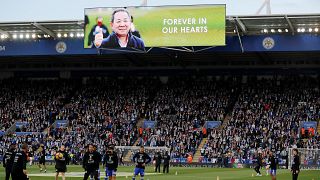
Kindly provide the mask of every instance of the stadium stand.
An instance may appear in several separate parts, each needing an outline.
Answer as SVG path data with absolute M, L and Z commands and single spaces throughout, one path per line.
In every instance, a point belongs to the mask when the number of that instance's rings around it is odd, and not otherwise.
M 305 121 L 316 121 L 319 117 L 319 93 L 318 80 L 310 78 L 285 78 L 280 80 L 271 79 L 253 80 L 247 84 L 242 86 L 242 90 L 237 102 L 233 108 L 232 117 L 227 126 L 223 131 L 211 131 L 208 136 L 208 140 L 204 147 L 204 160 L 210 160 L 213 158 L 220 159 L 221 155 L 229 153 L 233 157 L 239 159 L 253 159 L 256 154 L 259 150 L 274 149 L 278 155 L 284 154 L 288 147 L 311 148 L 319 148 L 318 134 L 308 139 L 303 139 L 299 133 L 300 126 L 300 122 Z
M 27 122 L 23 127 L 17 127 L 15 132 L 2 136 L 0 143 L 2 151 L 13 141 L 18 142 L 27 141 L 32 149 L 36 151 L 40 143 L 45 144 L 47 156 L 54 155 L 57 146 L 62 143 L 66 145 L 73 156 L 73 163 L 79 162 L 83 155 L 85 145 L 89 143 L 98 144 L 98 149 L 103 150 L 105 145 L 110 143 L 119 146 L 130 146 L 134 144 L 155 147 L 164 146 L 170 148 L 172 160 L 176 162 L 182 157 L 185 161 L 189 155 L 193 156 L 196 151 L 200 151 L 201 155 L 196 161 L 223 164 L 225 160 L 240 159 L 245 163 L 255 158 L 255 152 L 268 149 L 275 149 L 278 156 L 287 157 L 286 149 L 290 147 L 313 148 L 320 148 L 318 131 L 308 138 L 302 138 L 300 132 L 300 121 L 317 121 L 319 117 L 319 80 L 311 77 L 288 77 L 277 79 L 262 79 L 252 78 L 246 83 L 241 83 L 236 78 L 216 79 L 205 77 L 170 77 L 167 83 L 162 83 L 158 78 L 131 78 L 89 79 L 85 81 L 49 80 L 21 80 L 17 79 L 3 80 L 1 84 L 1 93 L 5 94 L 1 100 L 1 122 L 3 131 L 8 130 L 16 121 Z M 204 140 L 203 127 L 207 120 L 213 120 L 223 121 L 228 113 L 232 116 L 224 128 L 207 129 L 207 136 Z M 146 119 L 156 121 L 156 128 L 143 128 L 141 132 L 137 127 L 137 120 Z M 53 127 L 54 121 L 67 120 L 67 125 Z M 18 134 L 22 132 L 27 134 Z

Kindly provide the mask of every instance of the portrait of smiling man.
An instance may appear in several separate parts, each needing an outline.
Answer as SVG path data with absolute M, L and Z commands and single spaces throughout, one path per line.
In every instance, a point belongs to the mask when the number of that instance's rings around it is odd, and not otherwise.
M 130 31 L 132 24 L 131 20 L 131 16 L 129 12 L 125 9 L 121 8 L 113 11 L 111 18 L 110 26 L 111 26 L 113 32 L 106 38 L 103 38 L 103 36 L 102 31 L 95 35 L 95 39 L 94 43 L 97 48 L 129 48 L 144 49 L 145 47 L 144 43 L 142 39 L 137 37 Z

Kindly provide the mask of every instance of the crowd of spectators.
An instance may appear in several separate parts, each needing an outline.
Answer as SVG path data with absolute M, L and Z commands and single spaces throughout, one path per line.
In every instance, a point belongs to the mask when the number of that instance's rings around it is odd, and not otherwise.
M 319 79 L 309 77 L 289 77 L 278 79 L 250 79 L 245 84 L 238 78 L 188 77 L 171 77 L 165 82 L 157 77 L 137 77 L 66 80 L 28 80 L 10 79 L 0 81 L 0 131 L 6 132 L 15 122 L 27 122 L 23 126 L 15 129 L 13 133 L 0 137 L 0 146 L 2 151 L 7 148 L 12 141 L 20 142 L 27 141 L 35 153 L 40 143 L 45 145 L 47 155 L 53 155 L 60 144 L 65 144 L 76 161 L 83 156 L 85 144 L 95 143 L 102 152 L 106 144 L 113 144 L 117 146 L 131 146 L 137 141 L 137 145 L 141 145 L 153 147 L 164 146 L 170 149 L 171 158 L 177 158 L 193 156 L 203 138 L 207 136 L 207 141 L 201 151 L 202 158 L 220 160 L 227 155 L 235 158 L 252 159 L 259 150 L 272 149 L 280 156 L 287 156 L 287 147 L 320 148 L 320 137 L 318 133 L 307 139 L 300 137 L 300 121 L 318 121 L 320 104 L 319 87 Z M 229 121 L 223 129 L 205 129 L 204 125 L 209 119 L 223 122 L 227 115 L 231 117 Z M 154 128 L 137 128 L 137 123 L 144 119 L 156 122 Z M 67 124 L 63 126 L 54 126 L 58 120 L 66 120 Z M 18 132 L 33 132 L 25 135 L 18 135 Z
M 146 113 L 147 114 L 146 118 L 150 120 L 156 121 L 156 125 L 154 129 L 147 129 L 142 133 L 140 145 L 157 146 L 166 146 L 170 148 L 172 158 L 178 158 L 182 157 L 186 158 L 190 155 L 193 156 L 199 145 L 202 139 L 205 135 L 201 128 L 204 126 L 206 121 L 210 120 L 223 121 L 230 100 L 230 96 L 233 94 L 235 82 L 231 79 L 215 80 L 217 79 L 200 78 L 196 79 L 192 78 L 181 78 L 169 79 L 168 83 L 164 85 L 159 89 L 151 103 L 146 105 L 147 106 Z
M 226 127 L 221 131 L 214 130 L 208 133 L 208 140 L 201 152 L 205 158 L 212 159 L 212 158 L 219 159 L 225 154 L 230 154 L 230 156 L 240 159 L 252 159 L 256 156 L 258 151 L 269 149 L 275 151 L 279 157 L 283 157 L 288 156 L 287 149 L 291 147 L 320 149 L 319 133 L 313 137 L 308 139 L 301 138 L 300 129 L 302 121 L 318 121 L 320 117 L 320 108 L 319 81 L 314 78 L 297 78 L 271 79 L 251 80 L 247 83 L 242 85 L 242 89 L 237 101 L 234 106 L 231 118 Z

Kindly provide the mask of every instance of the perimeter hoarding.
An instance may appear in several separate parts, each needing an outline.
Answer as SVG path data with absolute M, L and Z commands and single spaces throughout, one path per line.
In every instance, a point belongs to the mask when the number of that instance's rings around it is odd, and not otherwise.
M 58 56 L 81 55 L 95 55 L 100 53 L 100 50 L 92 48 L 83 49 L 83 39 L 73 38 L 75 39 L 53 40 L 27 40 L 5 41 L 0 41 L 0 57 L 13 56 L 40 56 L 53 55 Z M 320 36 L 309 34 L 298 34 L 294 36 L 288 35 L 266 35 L 244 36 L 242 38 L 243 48 L 244 52 L 313 52 L 320 52 Z M 237 36 L 226 36 L 226 46 L 218 46 L 200 52 L 214 52 L 237 53 L 243 53 Z M 173 50 L 154 48 L 149 53 L 167 53 Z M 105 50 L 103 54 L 108 54 L 125 53 L 122 51 L 111 51 Z M 195 47 L 194 50 L 196 51 L 204 47 Z M 314 60 L 319 60 L 315 55 Z M 299 44 L 294 46 L 291 44 Z

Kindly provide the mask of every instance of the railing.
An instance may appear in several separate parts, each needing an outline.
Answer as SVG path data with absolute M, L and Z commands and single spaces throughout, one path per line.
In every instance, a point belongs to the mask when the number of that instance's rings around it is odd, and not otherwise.
M 5 135 L 14 133 L 16 130 L 16 123 L 13 123 L 10 128 L 5 131 Z

